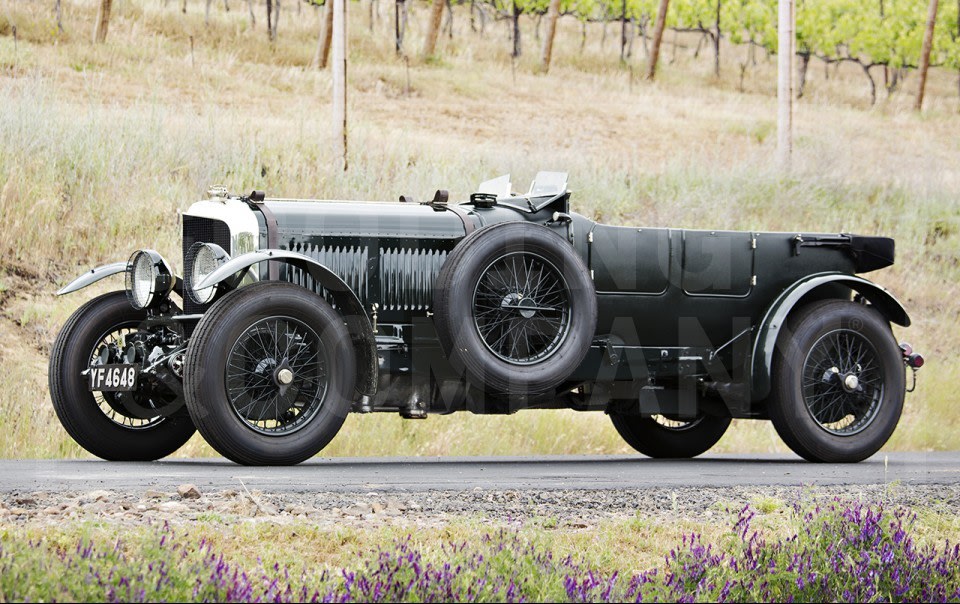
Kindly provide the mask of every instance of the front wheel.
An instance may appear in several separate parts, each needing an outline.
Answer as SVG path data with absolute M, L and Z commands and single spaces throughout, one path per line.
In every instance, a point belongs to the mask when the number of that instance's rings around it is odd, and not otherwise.
M 892 435 L 901 415 L 905 394 L 905 381 L 902 355 L 887 322 L 874 308 L 848 301 L 832 300 L 812 304 L 801 309 L 790 321 L 778 340 L 772 372 L 774 382 L 768 409 L 769 415 L 779 435 L 792 450 L 805 459 L 816 462 L 858 462 L 876 453 Z
M 195 429 L 183 405 L 182 397 L 165 386 L 142 376 L 135 392 L 108 392 L 90 391 L 84 373 L 105 358 L 113 362 L 129 344 L 128 340 L 142 335 L 141 325 L 146 318 L 146 312 L 131 308 L 125 292 L 114 292 L 97 297 L 79 308 L 68 320 L 60 332 L 52 350 L 49 371 L 49 385 L 53 406 L 62 425 L 79 445 L 97 457 L 113 461 L 151 461 L 167 456 L 181 447 L 194 433 Z
M 700 416 L 691 420 L 683 420 L 663 415 L 654 415 L 650 416 L 611 414 L 611 419 L 615 428 L 628 444 L 642 454 L 655 458 L 692 458 L 706 452 L 718 442 L 729 426 L 731 419 L 726 417 Z
M 356 363 L 351 339 L 343 320 L 322 297 L 292 283 L 264 282 L 238 289 L 214 304 L 197 325 L 186 355 L 184 389 L 190 415 L 209 444 L 225 457 L 244 465 L 290 465 L 302 462 L 321 451 L 337 434 L 350 408 L 356 376 Z

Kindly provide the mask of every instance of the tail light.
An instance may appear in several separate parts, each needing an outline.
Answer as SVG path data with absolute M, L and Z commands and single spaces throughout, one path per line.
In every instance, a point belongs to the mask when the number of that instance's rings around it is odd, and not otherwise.
M 925 361 L 923 356 L 919 353 L 914 352 L 912 346 L 908 343 L 904 342 L 899 344 L 899 345 L 905 365 L 915 370 L 919 369 L 923 366 Z

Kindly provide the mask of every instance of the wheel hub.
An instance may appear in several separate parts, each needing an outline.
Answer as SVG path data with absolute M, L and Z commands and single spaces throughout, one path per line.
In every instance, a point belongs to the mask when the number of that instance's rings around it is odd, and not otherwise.
M 226 381 L 227 395 L 235 412 L 249 428 L 266 435 L 289 434 L 301 428 L 316 414 L 323 401 L 326 389 L 326 361 L 322 342 L 313 329 L 301 320 L 289 317 L 268 317 L 247 328 L 237 339 L 228 357 Z
M 804 361 L 802 394 L 808 410 L 815 422 L 827 432 L 840 436 L 850 436 L 860 432 L 870 425 L 878 413 L 883 397 L 883 375 L 881 371 L 877 353 L 871 342 L 858 332 L 844 329 L 839 329 L 824 334 L 813 344 Z
M 476 329 L 485 346 L 499 358 L 511 364 L 526 365 L 540 362 L 555 352 L 563 342 L 570 327 L 570 305 L 566 283 L 561 272 L 540 255 L 516 251 L 494 260 L 481 275 L 474 292 L 474 320 Z
M 856 375 L 852 374 L 847 374 L 843 379 L 843 386 L 848 392 L 852 392 L 858 390 L 859 386 L 859 379 Z
M 276 374 L 276 380 L 279 385 L 283 386 L 288 385 L 292 382 L 294 378 L 294 374 L 291 370 L 286 368 L 279 369 Z

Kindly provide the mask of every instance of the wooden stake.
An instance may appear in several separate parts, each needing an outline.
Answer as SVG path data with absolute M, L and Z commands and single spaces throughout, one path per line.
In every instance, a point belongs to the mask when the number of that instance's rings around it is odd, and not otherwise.
M 100 0 L 98 7 L 98 11 L 94 35 L 94 42 L 99 44 L 105 42 L 109 24 L 112 0 Z
M 652 46 L 648 64 L 648 68 L 646 76 L 647 80 L 653 80 L 655 76 L 659 57 L 663 34 L 665 27 L 666 16 L 668 11 L 669 0 L 660 0 L 653 36 Z M 674 53 L 676 48 L 676 43 L 674 46 Z
M 326 4 L 323 17 L 323 25 L 319 39 L 317 48 L 312 65 L 315 68 L 325 69 L 328 64 L 332 42 L 333 12 L 333 0 L 326 0 Z
M 429 21 L 422 52 L 422 59 L 425 60 L 431 57 L 435 52 L 437 40 L 440 29 L 445 4 L 445 0 L 433 0 Z
M 347 65 L 346 44 L 346 0 L 332 0 L 333 4 L 332 67 L 333 93 L 333 119 L 334 147 L 338 161 L 341 163 L 342 168 L 345 172 L 348 166 L 347 157 L 347 99 L 346 76 Z
M 547 16 L 547 25 L 543 43 L 540 68 L 542 73 L 548 73 L 552 57 L 552 53 L 557 21 L 559 16 L 560 4 L 560 0 L 551 0 L 549 6 Z
M 785 171 L 790 170 L 792 158 L 793 98 L 793 62 L 795 38 L 795 25 L 794 0 L 779 0 L 778 37 L 778 137 L 777 158 L 781 169 Z
M 922 108 L 926 83 L 931 54 L 938 7 L 938 0 L 930 0 L 928 15 L 921 53 L 921 59 L 919 69 L 919 77 L 917 98 L 915 108 L 919 112 Z

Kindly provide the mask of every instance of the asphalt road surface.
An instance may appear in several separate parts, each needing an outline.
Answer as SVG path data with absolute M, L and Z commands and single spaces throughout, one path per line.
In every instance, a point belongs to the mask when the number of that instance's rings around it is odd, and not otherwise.
M 72 492 L 105 489 L 137 493 L 148 488 L 175 489 L 178 484 L 191 483 L 205 490 L 234 489 L 242 482 L 247 488 L 276 493 L 339 492 L 410 492 L 436 490 L 492 489 L 497 490 L 572 490 L 755 486 L 850 485 L 881 485 L 896 481 L 911 485 L 954 485 L 960 483 L 960 452 L 882 453 L 858 464 L 832 465 L 807 463 L 791 455 L 712 455 L 692 460 L 656 460 L 635 456 L 570 456 L 470 458 L 319 458 L 295 467 L 269 468 L 242 467 L 220 459 L 175 459 L 150 463 L 125 463 L 88 460 L 0 460 L 0 493 L 27 492 Z

